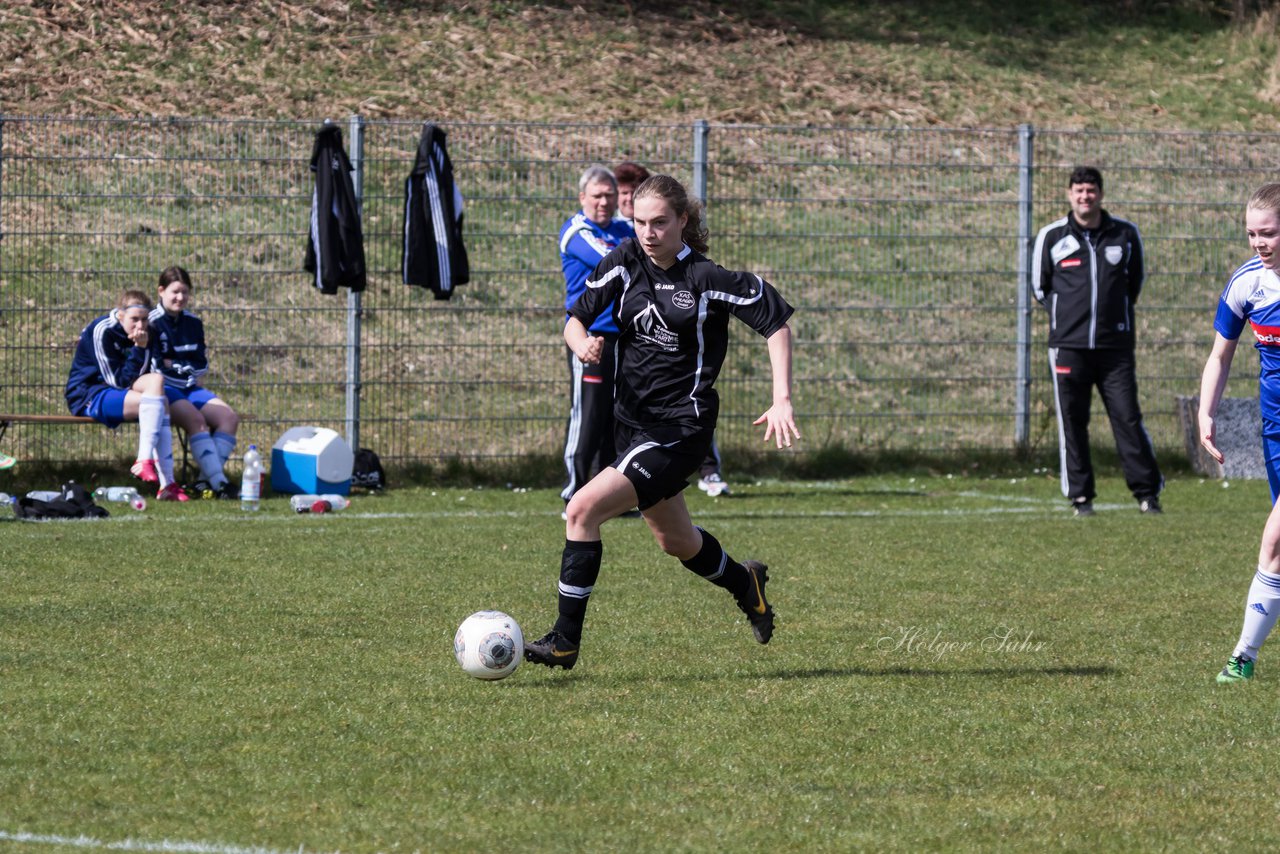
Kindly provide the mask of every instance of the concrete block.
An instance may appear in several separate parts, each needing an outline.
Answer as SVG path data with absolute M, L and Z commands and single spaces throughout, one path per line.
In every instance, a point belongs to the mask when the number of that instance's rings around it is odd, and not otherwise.
M 1199 441 L 1197 415 L 1200 397 L 1196 395 L 1176 398 L 1187 451 L 1194 470 L 1207 477 L 1233 479 L 1263 479 L 1267 477 L 1261 446 L 1261 419 L 1258 400 L 1254 398 L 1225 398 L 1221 400 L 1216 417 L 1216 443 L 1226 459 L 1221 465 L 1204 450 Z

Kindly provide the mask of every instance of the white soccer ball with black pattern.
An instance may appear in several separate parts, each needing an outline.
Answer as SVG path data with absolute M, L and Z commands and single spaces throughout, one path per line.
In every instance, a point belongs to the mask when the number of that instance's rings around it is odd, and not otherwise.
M 458 628 L 454 640 L 454 651 L 460 667 L 470 676 L 485 680 L 497 680 L 507 677 L 516 670 L 523 658 L 524 645 L 521 628 L 513 618 L 501 611 L 487 610 L 474 613 L 465 619 Z

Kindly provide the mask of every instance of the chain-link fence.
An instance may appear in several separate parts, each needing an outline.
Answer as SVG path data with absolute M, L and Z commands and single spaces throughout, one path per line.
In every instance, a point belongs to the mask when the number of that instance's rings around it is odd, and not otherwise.
M 561 223 L 577 209 L 576 180 L 585 165 L 629 158 L 678 177 L 706 196 L 713 258 L 727 267 L 759 271 L 796 306 L 795 400 L 808 451 L 837 444 L 854 451 L 1037 448 L 1056 443 L 1041 310 L 1025 302 L 1025 260 L 1034 229 L 1066 213 L 1065 176 L 1076 163 L 1096 163 L 1106 176 L 1106 208 L 1140 225 L 1150 273 L 1139 307 L 1139 381 L 1148 427 L 1159 448 L 1182 450 L 1174 396 L 1193 393 L 1210 341 L 1214 302 L 1227 276 L 1248 254 L 1242 227 L 1242 202 L 1257 184 L 1277 178 L 1280 136 L 936 129 L 809 128 L 721 125 L 453 124 L 446 127 L 457 182 L 466 200 L 465 235 L 473 279 L 448 302 L 399 281 L 404 181 L 412 166 L 421 124 L 351 120 L 342 124 L 349 152 L 357 136 L 369 287 L 359 302 L 359 376 L 348 371 L 353 313 L 347 297 L 320 295 L 301 270 L 313 183 L 308 167 L 317 122 L 7 117 L 0 126 L 0 412 L 64 414 L 63 386 L 77 334 L 130 286 L 153 292 L 159 270 L 174 263 L 188 267 L 195 281 L 192 309 L 205 320 L 212 365 L 205 383 L 250 418 L 243 439 L 266 445 L 292 424 L 315 424 L 353 433 L 391 464 L 558 454 L 569 400 L 561 337 L 563 288 L 556 239 Z M 759 447 L 753 419 L 769 404 L 765 347 L 744 327 L 736 329 L 721 383 L 721 451 Z M 112 460 L 130 452 L 130 431 L 22 425 L 6 437 L 6 451 L 34 460 Z M 1235 386 L 1246 394 L 1252 365 L 1238 359 Z M 1109 441 L 1100 416 L 1095 440 Z

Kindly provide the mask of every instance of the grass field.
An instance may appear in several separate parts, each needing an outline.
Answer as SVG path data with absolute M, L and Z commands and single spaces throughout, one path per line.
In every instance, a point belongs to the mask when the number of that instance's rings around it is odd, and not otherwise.
M 1264 654 L 1256 683 L 1224 690 L 1212 681 L 1235 640 L 1267 501 L 1265 484 L 1171 479 L 1162 517 L 1141 517 L 1118 478 L 1103 479 L 1096 518 L 1071 519 L 1049 473 L 995 479 L 957 474 L 742 484 L 731 499 L 689 498 L 696 517 L 738 556 L 768 561 L 779 632 L 760 648 L 728 597 L 658 553 L 641 521 L 607 523 L 605 568 L 591 605 L 582 659 L 571 673 L 523 667 L 502 683 L 475 682 L 458 671 L 450 648 L 454 626 L 474 609 L 510 611 L 533 637 L 551 625 L 562 527 L 554 490 L 422 488 L 357 499 L 347 512 L 295 517 L 278 497 L 254 515 L 215 501 L 120 512 L 99 523 L 0 524 L 0 849 L 23 851 L 559 851 L 1265 850 L 1280 841 L 1262 806 L 1275 796 L 1265 760 L 1279 748 L 1274 677 Z

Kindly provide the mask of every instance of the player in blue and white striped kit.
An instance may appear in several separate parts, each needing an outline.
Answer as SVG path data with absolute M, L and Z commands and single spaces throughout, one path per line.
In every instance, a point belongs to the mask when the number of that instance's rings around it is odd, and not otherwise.
M 187 310 L 192 288 L 189 272 L 179 266 L 171 266 L 159 274 L 159 304 L 150 314 L 150 321 L 156 337 L 157 367 L 164 378 L 164 392 L 169 404 L 172 420 L 186 431 L 190 447 L 201 472 L 201 490 L 219 498 L 236 498 L 239 493 L 224 474 L 224 467 L 236 445 L 236 433 L 239 423 L 239 415 L 215 394 L 201 385 L 208 368 L 203 322 Z
M 80 334 L 65 388 L 66 401 L 71 414 L 90 417 L 113 429 L 128 420 L 139 423 L 139 445 L 132 473 L 144 482 L 158 484 L 158 501 L 187 501 L 188 497 L 174 481 L 173 459 L 169 409 L 164 394 L 162 376 L 153 370 L 155 345 L 147 320 L 151 305 L 149 297 L 140 291 L 126 290 L 113 310 L 89 323 Z
M 1259 650 L 1280 616 L 1280 501 L 1280 384 L 1280 182 L 1262 185 L 1250 198 L 1245 211 L 1246 233 L 1256 256 L 1237 269 L 1221 295 L 1214 324 L 1215 342 L 1202 376 L 1198 417 L 1201 444 L 1220 464 L 1225 459 L 1215 440 L 1215 416 L 1227 382 L 1230 366 L 1240 337 L 1248 326 L 1260 358 L 1259 395 L 1262 423 L 1262 441 L 1273 505 L 1262 535 L 1257 569 L 1248 593 L 1240 639 L 1216 681 L 1227 684 L 1251 680 Z

